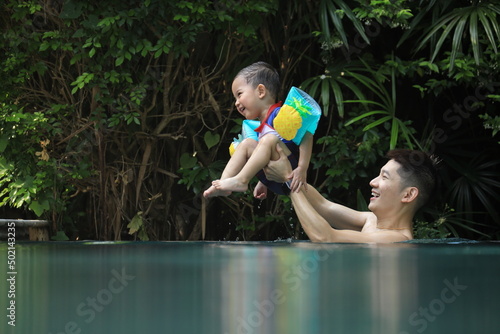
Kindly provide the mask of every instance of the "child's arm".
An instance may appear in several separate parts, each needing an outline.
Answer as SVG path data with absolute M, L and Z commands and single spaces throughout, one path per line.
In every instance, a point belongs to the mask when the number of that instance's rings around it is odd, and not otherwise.
M 301 186 L 304 186 L 304 190 L 307 190 L 307 172 L 312 154 L 313 142 L 313 136 L 310 132 L 306 132 L 299 147 L 300 154 L 299 159 L 298 166 L 292 173 L 292 182 L 290 188 L 292 192 L 298 192 Z
M 255 198 L 258 199 L 262 200 L 267 198 L 267 187 L 260 181 L 259 181 L 255 188 L 253 193 Z

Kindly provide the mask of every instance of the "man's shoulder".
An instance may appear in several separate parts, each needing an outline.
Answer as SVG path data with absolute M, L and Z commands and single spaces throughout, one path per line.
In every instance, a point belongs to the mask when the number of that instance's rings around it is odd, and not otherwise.
M 381 240 L 376 242 L 384 242 L 383 240 L 401 241 L 413 239 L 413 235 L 411 229 L 406 229 L 392 228 L 382 229 L 378 227 L 378 220 L 375 214 L 371 212 L 366 212 L 366 220 L 361 232 L 375 235 L 380 236 Z
M 376 231 L 377 227 L 377 218 L 375 214 L 373 212 L 369 211 L 364 211 L 360 212 L 360 214 L 363 218 L 364 219 L 364 223 L 363 227 L 361 231 L 364 232 L 372 232 Z

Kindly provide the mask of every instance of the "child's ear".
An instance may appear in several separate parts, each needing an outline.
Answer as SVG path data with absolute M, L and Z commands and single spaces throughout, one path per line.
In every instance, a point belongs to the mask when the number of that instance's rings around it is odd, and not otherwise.
M 267 92 L 267 90 L 265 86 L 266 85 L 260 84 L 257 86 L 257 90 L 259 98 L 264 98 Z

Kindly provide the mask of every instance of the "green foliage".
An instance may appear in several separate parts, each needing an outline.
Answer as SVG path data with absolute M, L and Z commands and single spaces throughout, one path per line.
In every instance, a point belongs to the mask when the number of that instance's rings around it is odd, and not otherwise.
M 140 239 L 197 239 L 196 230 L 203 218 L 201 207 L 196 206 L 188 218 L 179 216 L 179 205 L 201 193 L 221 172 L 228 158 L 226 146 L 236 127 L 230 86 L 236 71 L 256 60 L 266 60 L 280 70 L 283 90 L 299 84 L 322 104 L 324 113 L 316 134 L 311 182 L 329 196 L 363 208 L 363 189 L 379 167 L 381 158 L 390 147 L 429 147 L 442 158 L 450 174 L 446 184 L 450 190 L 435 205 L 451 205 L 456 211 L 446 213 L 446 223 L 440 223 L 438 214 L 427 217 L 430 236 L 464 235 L 484 237 L 483 232 L 499 235 L 498 213 L 493 204 L 497 194 L 498 173 L 493 169 L 498 149 L 498 111 L 499 43 L 498 4 L 493 1 L 321 0 L 315 4 L 305 1 L 246 1 L 102 0 L 72 0 L 48 2 L 9 0 L 0 5 L 0 205 L 17 207 L 55 221 L 54 238 L 73 237 L 104 239 L 131 238 L 127 232 L 132 226 Z M 272 197 L 267 204 L 257 209 L 249 193 L 206 202 L 206 221 L 223 224 L 206 229 L 213 239 L 260 238 L 299 236 L 296 220 L 289 204 Z M 432 130 L 440 130 L 444 135 L 433 139 Z M 456 104 L 467 109 L 457 114 Z M 478 146 L 485 154 L 475 157 Z M 449 121 L 460 117 L 459 123 Z
M 473 1 L 470 6 L 453 8 L 453 1 L 432 1 L 426 9 L 416 16 L 414 21 L 411 26 L 413 27 L 421 23 L 422 19 L 431 12 L 433 20 L 426 29 L 416 46 L 417 52 L 430 43 L 431 57 L 431 62 L 435 60 L 440 53 L 441 49 L 446 43 L 451 44 L 450 48 L 449 59 L 450 66 L 448 70 L 452 71 L 460 55 L 467 46 L 472 52 L 475 62 L 479 65 L 482 60 L 482 51 L 492 49 L 497 55 L 497 46 L 500 41 L 500 27 L 497 15 L 500 14 L 500 5 L 495 1 Z M 406 37 L 415 32 L 414 28 L 401 39 L 400 44 L 406 40 Z M 464 39 L 467 34 L 470 42 L 465 46 Z
M 57 161 L 50 157 L 49 151 L 51 147 L 49 138 L 60 133 L 59 125 L 54 114 L 63 110 L 65 106 L 56 106 L 51 110 L 44 112 L 37 111 L 27 112 L 17 105 L 10 105 L 2 104 L 0 108 L 0 126 L 2 130 L 0 142 L 0 147 L 2 155 L 0 159 L 0 206 L 6 205 L 18 208 L 27 208 L 31 210 L 39 217 L 62 204 L 59 197 L 72 189 L 59 187 L 59 182 L 63 183 L 62 179 L 69 176 L 56 172 Z
M 359 7 L 352 10 L 360 20 L 366 21 L 375 20 L 381 24 L 388 24 L 392 28 L 401 27 L 408 27 L 408 20 L 413 17 L 411 9 L 406 7 L 408 5 L 406 0 L 362 0 Z
M 422 217 L 418 217 L 414 225 L 414 239 L 439 239 L 451 237 L 464 237 L 466 232 L 475 237 L 479 236 L 482 238 L 490 238 L 490 236 L 477 229 L 479 227 L 484 227 L 485 224 L 475 222 L 464 218 L 461 212 L 458 212 L 445 204 L 443 208 L 437 208 L 427 209 L 426 214 L 432 219 L 428 221 L 423 220 Z M 461 229 L 461 233 L 457 232 Z
M 466 163 L 463 161 L 456 161 L 453 157 L 443 156 L 443 158 L 447 163 L 459 176 L 455 179 L 445 179 L 449 193 L 450 200 L 459 212 L 465 213 L 474 211 L 474 207 L 477 207 L 472 199 L 476 199 L 487 212 L 490 217 L 495 221 L 500 221 L 497 205 L 497 200 L 500 195 L 498 191 L 500 187 L 500 181 L 498 177 L 497 168 L 500 162 L 500 159 L 490 159 L 485 153 L 473 154 Z M 471 219 L 471 215 L 464 214 L 467 218 Z
M 479 115 L 479 118 L 483 120 L 484 129 L 491 130 L 492 134 L 494 138 L 500 130 L 500 116 L 498 115 L 493 115 L 493 116 L 488 113 L 483 114 Z M 500 95 L 487 95 L 488 98 L 495 102 L 500 102 Z M 495 110 L 491 112 L 495 114 Z
M 181 177 L 177 183 L 186 185 L 187 189 L 192 189 L 195 194 L 201 193 L 207 185 L 209 185 L 211 181 L 219 178 L 225 164 L 223 161 L 216 161 L 205 167 L 201 166 L 201 165 L 196 157 L 187 153 L 182 153 L 180 160 L 180 164 L 181 168 L 178 171 Z
M 484 127 L 487 129 L 491 129 L 492 133 L 492 136 L 495 136 L 500 130 L 500 116 L 496 115 L 495 116 L 491 116 L 487 114 L 482 114 L 484 115 L 479 115 L 480 118 L 484 120 Z
M 355 79 L 369 90 L 369 92 L 378 98 L 378 101 L 372 100 L 350 100 L 344 102 L 357 102 L 366 105 L 373 105 L 375 110 L 371 109 L 363 114 L 356 117 L 347 122 L 346 125 L 352 124 L 362 119 L 375 115 L 380 115 L 381 117 L 367 125 L 362 129 L 365 131 L 383 124 L 390 124 L 390 149 L 394 149 L 398 144 L 400 132 L 405 140 L 405 144 L 412 150 L 417 142 L 413 136 L 414 132 L 408 121 L 404 121 L 396 116 L 397 107 L 396 102 L 396 77 L 394 68 L 390 67 L 390 76 L 391 92 L 387 90 L 383 82 L 390 80 L 380 71 L 375 71 L 365 62 L 367 75 L 353 72 L 347 72 L 347 74 Z
M 56 241 L 66 241 L 70 240 L 69 238 L 64 231 L 57 231 L 57 233 L 51 237 L 51 240 Z
M 128 234 L 132 235 L 137 234 L 137 237 L 142 241 L 147 241 L 150 239 L 149 238 L 146 231 L 143 218 L 143 212 L 138 212 L 132 219 L 128 225 L 127 224 L 127 228 L 129 228 Z
M 342 42 L 343 46 L 349 47 L 348 36 L 344 27 L 343 18 L 346 17 L 355 28 L 356 32 L 362 37 L 365 42 L 369 43 L 369 40 L 365 32 L 362 24 L 351 9 L 344 0 L 320 0 L 320 16 L 319 21 L 321 26 L 324 42 L 329 44 L 333 38 L 331 37 L 335 34 L 332 33 L 331 25 L 333 25 L 335 29 L 335 33 Z
M 99 1 L 66 0 L 64 4 L 52 3 L 42 6 L 33 1 L 10 0 L 2 6 L 1 67 L 2 86 L 0 90 L 0 147 L 2 151 L 1 204 L 27 208 L 38 214 L 50 215 L 61 223 L 66 210 L 70 207 L 80 212 L 84 208 L 69 204 L 88 194 L 100 216 L 99 221 L 113 221 L 110 225 L 102 224 L 96 238 L 120 237 L 120 221 L 128 221 L 138 210 L 148 214 L 148 208 L 138 207 L 140 192 L 149 198 L 149 189 L 143 190 L 144 180 L 160 162 L 151 162 L 151 155 L 156 153 L 161 160 L 161 146 L 155 143 L 164 138 L 173 141 L 192 134 L 185 132 L 187 118 L 205 113 L 185 98 L 200 93 L 199 86 L 203 79 L 199 69 L 188 64 L 199 44 L 216 32 L 230 40 L 242 39 L 255 40 L 264 18 L 276 11 L 278 3 L 266 1 L 239 2 L 230 0 L 220 1 L 215 5 L 210 1 Z M 188 185 L 201 189 L 200 182 L 207 183 L 209 172 L 198 175 L 189 170 Z M 179 162 L 170 158 L 168 164 L 157 169 L 169 178 L 179 167 Z M 204 131 L 207 148 L 213 150 L 220 140 L 220 134 Z M 204 83 L 203 94 L 195 98 L 203 100 L 212 88 Z M 216 57 L 230 49 L 223 44 L 217 47 Z M 200 83 L 185 85 L 187 77 L 200 78 Z M 39 144 L 46 140 L 51 141 L 43 150 Z M 132 200 L 129 188 L 134 189 L 136 200 Z M 165 147 L 175 147 L 171 141 Z M 168 156 L 175 156 L 175 152 L 169 151 Z M 147 143 L 140 142 L 144 138 L 149 138 Z M 189 66 L 175 66 L 173 62 Z M 189 125 L 197 128 L 196 121 Z M 165 184 L 158 182 L 159 189 Z
M 209 149 L 213 147 L 219 143 L 220 139 L 220 135 L 216 133 L 215 134 L 211 133 L 213 132 L 207 131 L 204 136 L 204 140 L 207 147 Z
M 355 181 L 361 178 L 365 180 L 373 175 L 375 164 L 385 153 L 383 149 L 387 144 L 387 139 L 374 129 L 364 131 L 361 126 L 355 127 L 339 123 L 335 129 L 332 129 L 330 135 L 321 137 L 317 140 L 317 144 L 323 146 L 320 152 L 314 154 L 312 160 L 313 165 L 315 169 L 324 169 L 326 177 L 321 185 L 315 185 L 320 188 L 326 187 L 329 192 L 333 192 L 336 189 L 349 189 Z M 371 121 L 367 118 L 362 121 L 366 124 Z
M 359 211 L 369 211 L 368 207 L 368 203 L 366 202 L 365 197 L 360 190 L 359 188 L 356 193 L 356 198 L 357 202 L 356 209 Z
M 414 225 L 413 235 L 415 239 L 441 239 L 450 237 L 451 233 L 438 221 L 434 221 L 430 223 L 426 222 L 416 221 Z
M 330 66 L 326 69 L 325 74 L 313 77 L 305 81 L 301 84 L 301 88 L 307 91 L 310 95 L 319 100 L 323 107 L 323 116 L 329 116 L 330 103 L 331 99 L 331 93 L 333 93 L 338 116 L 343 119 L 344 115 L 344 94 L 343 90 L 347 89 L 359 99 L 362 100 L 365 98 L 363 93 L 356 84 L 345 75 L 346 71 L 349 71 L 353 66 L 353 64 L 340 63 Z

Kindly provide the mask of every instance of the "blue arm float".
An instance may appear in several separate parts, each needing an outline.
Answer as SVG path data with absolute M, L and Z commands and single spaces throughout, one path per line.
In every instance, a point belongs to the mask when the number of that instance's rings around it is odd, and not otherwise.
M 238 145 L 241 142 L 245 139 L 249 138 L 253 139 L 257 141 L 258 139 L 258 133 L 254 131 L 260 124 L 260 122 L 256 120 L 243 120 L 242 125 L 242 130 L 241 134 L 239 134 L 237 138 L 234 138 L 229 148 L 230 155 L 232 156 Z

